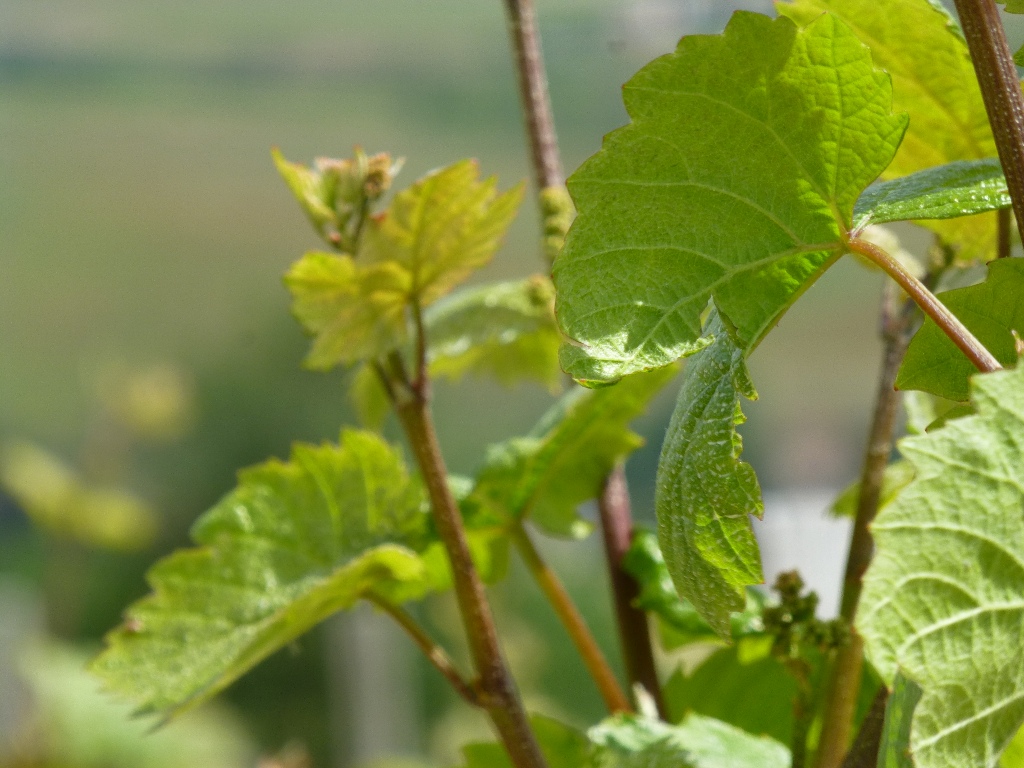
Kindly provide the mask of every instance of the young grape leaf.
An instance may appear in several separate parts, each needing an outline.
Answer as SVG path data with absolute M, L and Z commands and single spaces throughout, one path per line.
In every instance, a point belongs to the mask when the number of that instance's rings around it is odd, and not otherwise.
M 753 400 L 757 396 L 746 369 L 744 350 L 736 345 L 716 312 L 708 322 L 708 335 L 714 337 L 713 343 L 688 363 L 662 449 L 657 475 L 655 500 L 659 542 L 674 583 L 681 596 L 689 601 L 720 636 L 730 638 L 730 613 L 746 608 L 746 586 L 763 583 L 759 551 L 748 516 L 763 514 L 761 492 L 753 468 L 739 459 L 743 442 L 735 427 L 744 421 L 740 405 L 740 396 Z
M 910 124 L 900 150 L 883 175 L 887 178 L 900 177 L 955 161 L 988 159 L 998 154 L 963 33 L 949 11 L 937 0 L 793 0 L 789 2 L 776 1 L 778 12 L 806 25 L 827 11 L 847 24 L 870 48 L 875 63 L 892 75 L 893 109 L 909 113 Z M 959 249 L 960 258 L 969 259 L 994 254 L 997 228 L 992 213 L 952 220 L 919 222 Z
M 375 434 L 345 430 L 338 445 L 295 445 L 289 462 L 272 460 L 240 472 L 238 486 L 196 523 L 192 536 L 201 547 L 177 552 L 159 562 L 148 574 L 153 593 L 129 608 L 124 625 L 107 636 L 108 647 L 92 666 L 107 687 L 143 710 L 174 714 L 210 697 L 273 652 L 280 649 L 337 610 L 348 608 L 370 591 L 396 602 L 416 598 L 445 583 L 447 565 L 431 538 L 421 488 L 409 478 L 398 453 Z
M 309 252 L 292 266 L 284 280 L 293 297 L 293 313 L 307 332 L 315 338 L 305 363 L 308 367 L 317 370 L 327 370 L 340 363 L 347 363 L 379 356 L 403 342 L 406 336 L 406 310 L 411 289 L 411 275 L 395 263 L 365 265 L 348 256 L 321 252 Z
M 715 718 L 753 734 L 766 735 L 786 744 L 791 743 L 793 722 L 791 703 L 797 693 L 796 681 L 779 661 L 770 655 L 770 640 L 767 647 L 757 639 L 750 639 L 716 651 L 688 675 L 679 670 L 670 677 L 664 687 L 664 695 L 673 720 L 681 720 L 688 712 Z
M 623 89 L 632 123 L 607 135 L 602 149 L 574 174 L 568 183 L 579 213 L 554 268 L 558 322 L 575 345 L 563 347 L 563 367 L 580 381 L 612 381 L 628 373 L 663 365 L 702 348 L 700 317 L 711 297 L 734 324 L 741 344 L 753 345 L 841 252 L 857 196 L 890 164 L 906 125 L 905 115 L 892 115 L 889 76 L 873 68 L 869 52 L 848 27 L 827 14 L 800 30 L 790 20 L 737 11 L 722 35 L 683 37 L 676 51 L 645 66 Z
M 535 276 L 525 280 L 485 285 L 462 290 L 432 305 L 425 313 L 428 341 L 428 357 L 431 375 L 457 380 L 468 372 L 491 375 L 505 385 L 525 379 L 537 380 L 553 391 L 560 387 L 563 375 L 558 363 L 559 335 L 553 312 L 554 291 L 547 277 Z
M 654 533 L 641 528 L 635 531 L 630 547 L 623 557 L 622 568 L 638 582 L 640 590 L 635 606 L 655 614 L 659 620 L 662 645 L 667 651 L 695 642 L 717 642 L 720 638 L 689 602 L 680 598 L 675 588 Z M 731 616 L 731 637 L 737 639 L 762 632 L 761 611 L 765 601 L 760 592 L 748 588 L 746 609 Z
M 890 685 L 899 670 L 924 690 L 913 719 L 910 744 L 917 768 L 991 767 L 1024 721 L 1024 656 L 1020 652 L 1024 612 L 1024 366 L 972 378 L 972 399 L 979 413 L 956 420 L 929 434 L 903 439 L 899 449 L 916 468 L 917 477 L 877 518 L 872 528 L 877 550 L 866 576 L 856 622 L 872 663 Z
M 323 236 L 329 224 L 337 227 L 337 214 L 330 203 L 330 180 L 317 170 L 285 159 L 279 149 L 275 147 L 272 150 L 272 158 L 278 171 L 319 234 Z
M 889 700 L 886 706 L 885 719 L 878 759 L 878 768 L 916 768 L 912 758 L 910 744 L 911 726 L 915 710 L 922 693 L 920 686 L 903 675 L 901 671 L 897 670 Z
M 987 280 L 979 284 L 938 294 L 942 301 L 1004 366 L 1012 365 L 1018 360 L 1014 331 L 1024 335 L 1024 259 L 1000 259 L 989 263 Z M 922 326 L 911 342 L 896 381 L 897 388 L 923 391 L 955 401 L 966 401 L 969 393 L 969 379 L 978 370 L 929 318 Z
M 887 181 L 877 182 L 868 187 L 858 200 L 854 210 L 854 225 L 858 228 L 873 224 L 916 219 L 946 219 L 1011 207 L 1011 202 L 1002 168 L 997 157 L 974 161 L 958 161 Z
M 479 182 L 477 164 L 471 160 L 464 160 L 427 175 L 408 189 L 397 194 L 384 215 L 373 218 L 367 223 L 359 258 L 372 264 L 396 265 L 408 274 L 409 294 L 425 307 L 445 294 L 490 260 L 516 213 L 524 192 L 523 183 L 502 194 L 497 193 L 494 177 Z
M 711 718 L 690 714 L 679 725 L 670 725 L 660 721 L 632 715 L 620 715 L 609 719 L 591 729 L 587 735 L 595 745 L 595 765 L 599 768 L 790 768 L 790 751 L 781 744 L 769 738 L 754 736 L 730 725 Z
M 1002 4 L 1005 4 L 1005 10 L 1009 13 L 1024 14 L 1024 0 L 996 0 Z
M 483 513 L 500 521 L 528 518 L 549 534 L 576 538 L 588 535 L 591 525 L 578 516 L 577 509 L 580 504 L 599 495 L 604 481 L 617 462 L 641 445 L 644 441 L 629 429 L 628 424 L 643 412 L 649 403 L 677 372 L 676 366 L 627 377 L 615 386 L 596 390 L 577 388 L 564 396 L 543 416 L 528 436 L 512 439 L 490 447 L 471 499 Z
M 914 466 L 905 460 L 897 460 L 885 467 L 878 505 L 878 509 L 882 509 L 894 500 L 899 492 L 903 490 L 914 478 Z M 856 517 L 860 491 L 859 479 L 847 487 L 834 501 L 829 511 L 835 517 L 847 517 L 851 519 Z

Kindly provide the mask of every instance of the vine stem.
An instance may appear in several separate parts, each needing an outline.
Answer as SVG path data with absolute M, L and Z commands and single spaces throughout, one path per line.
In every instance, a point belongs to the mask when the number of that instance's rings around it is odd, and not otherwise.
M 619 635 L 628 679 L 632 686 L 640 685 L 652 698 L 662 719 L 668 720 L 668 713 L 655 665 L 647 614 L 633 604 L 640 594 L 639 584 L 622 568 L 622 561 L 632 542 L 633 530 L 630 499 L 624 465 L 619 463 L 607 478 L 598 502 L 602 534 L 612 590 Z
M 999 157 L 1003 167 L 1019 230 L 1024 240 L 1024 97 L 997 6 L 993 0 L 954 0 L 969 49 L 994 136 Z
M 493 618 L 479 574 L 472 559 L 458 506 L 447 482 L 447 474 L 427 400 L 421 391 L 411 390 L 411 397 L 399 397 L 396 408 L 430 497 L 435 524 L 446 549 L 451 565 L 454 590 L 467 635 L 470 652 L 478 675 L 477 688 L 481 705 L 488 713 L 515 768 L 546 768 L 546 763 L 532 731 L 517 688 L 504 659 Z
M 597 686 L 606 706 L 611 713 L 633 711 L 632 706 L 587 625 L 557 575 L 543 559 L 525 528 L 519 523 L 511 532 L 512 539 L 525 564 L 552 606 L 569 635 Z
M 363 597 L 380 610 L 386 613 L 406 632 L 432 665 L 446 678 L 456 692 L 468 703 L 474 706 L 481 706 L 480 696 L 475 688 L 461 674 L 445 650 L 431 639 L 410 614 L 401 607 L 374 593 L 369 593 Z
M 884 344 L 884 355 L 860 481 L 857 509 L 844 577 L 840 615 L 851 627 L 850 642 L 838 650 L 831 665 L 824 709 L 824 719 L 815 762 L 816 768 L 839 768 L 847 751 L 852 731 L 854 714 L 863 672 L 863 640 L 853 627 L 864 576 L 873 554 L 870 526 L 879 508 L 885 471 L 890 458 L 900 397 L 894 386 L 899 369 L 915 329 L 915 304 L 909 301 L 898 302 L 894 285 L 889 284 L 883 298 L 881 333 Z
M 936 324 L 971 361 L 981 372 L 993 372 L 1001 369 L 1000 363 L 948 309 L 937 298 L 931 291 L 895 259 L 882 248 L 866 240 L 852 236 L 846 243 L 850 250 L 867 258 L 878 266 L 897 282 L 911 298 Z
M 512 42 L 523 110 L 537 185 L 541 189 L 564 186 L 564 177 L 543 60 L 533 0 L 505 0 L 510 35 Z
M 889 699 L 889 692 L 884 685 L 879 688 L 866 715 L 852 747 L 842 764 L 842 768 L 877 768 L 880 748 L 884 727 L 886 707 Z

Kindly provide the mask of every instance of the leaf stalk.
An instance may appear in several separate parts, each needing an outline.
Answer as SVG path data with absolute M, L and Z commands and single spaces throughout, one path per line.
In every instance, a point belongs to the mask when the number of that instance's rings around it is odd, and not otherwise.
M 867 258 L 888 274 L 939 327 L 981 372 L 994 372 L 1002 368 L 998 361 L 961 322 L 958 318 L 949 311 L 933 293 L 901 264 L 883 249 L 869 241 L 856 237 L 851 237 L 847 242 L 848 249 Z
M 597 686 L 606 706 L 611 713 L 632 712 L 633 708 L 586 623 L 554 570 L 545 562 L 525 528 L 520 523 L 511 530 L 511 537 L 527 568 L 556 612 Z

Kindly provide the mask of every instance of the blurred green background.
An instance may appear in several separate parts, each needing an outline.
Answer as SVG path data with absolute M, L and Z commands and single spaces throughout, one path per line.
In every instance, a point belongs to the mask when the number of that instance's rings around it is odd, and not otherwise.
M 287 451 L 290 441 L 332 439 L 351 415 L 340 374 L 313 374 L 300 369 L 307 342 L 290 317 L 281 275 L 316 239 L 270 163 L 273 144 L 294 160 L 347 155 L 355 144 L 407 158 L 399 186 L 434 168 L 471 155 L 507 186 L 530 175 L 500 0 L 248 0 L 0 0 L 0 442 L 31 441 L 93 478 L 126 485 L 157 512 L 160 530 L 143 552 L 119 553 L 57 542 L 33 527 L 11 498 L 0 497 L 0 641 L 0 678 L 46 715 L 48 739 L 74 744 L 74 719 L 38 702 L 79 694 L 45 684 L 47 669 L 77 670 L 69 643 L 89 654 L 129 601 L 145 593 L 143 570 L 160 554 L 185 542 L 190 522 L 232 486 L 235 469 Z M 414 660 L 404 638 L 372 617 L 333 621 L 258 668 L 223 696 L 223 710 L 204 716 L 220 723 L 224 768 L 287 750 L 273 765 L 302 766 L 349 766 L 386 752 L 450 762 L 459 738 L 486 734 L 484 721 L 454 702 L 434 673 Z M 877 365 L 876 320 L 880 277 L 844 262 L 817 284 L 760 349 L 751 364 L 762 399 L 747 409 L 746 452 L 767 489 L 840 487 L 855 476 Z M 668 51 L 683 33 L 718 31 L 736 7 L 771 12 L 768 0 L 537 0 L 557 124 L 567 171 L 598 149 L 603 134 L 625 122 L 619 86 L 648 59 Z M 533 585 L 515 577 L 496 590 L 501 626 L 510 636 L 510 653 L 534 708 L 584 724 L 601 716 L 600 700 Z M 438 425 L 452 471 L 471 473 L 488 443 L 528 429 L 552 397 L 537 386 L 508 391 L 487 382 L 471 381 L 437 391 Z M 613 658 L 617 656 L 602 565 L 594 541 L 547 548 Z M 649 441 L 628 466 L 638 517 L 651 520 L 654 469 L 673 396 L 669 391 L 638 427 Z M 529 200 L 499 256 L 477 280 L 522 276 L 542 268 L 533 201 Z M 152 435 L 119 410 L 135 385 L 156 376 L 158 398 L 179 398 L 181 429 Z M 26 715 L 0 707 L 0 765 L 166 765 L 136 755 L 114 764 L 83 749 L 19 764 L 3 744 Z M 442 638 L 458 623 L 447 597 L 428 602 L 422 616 Z M 62 639 L 59 648 L 31 639 L 41 634 Z M 82 680 L 84 702 L 96 694 Z

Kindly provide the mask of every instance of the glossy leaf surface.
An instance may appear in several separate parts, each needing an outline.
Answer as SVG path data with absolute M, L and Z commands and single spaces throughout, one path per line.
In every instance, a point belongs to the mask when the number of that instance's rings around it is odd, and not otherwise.
M 917 768 L 991 767 L 1024 721 L 1024 656 L 1020 651 L 1024 618 L 1024 367 L 973 378 L 972 399 L 978 414 L 957 419 L 928 434 L 902 440 L 900 450 L 916 469 L 916 479 L 877 518 L 872 529 L 878 551 L 866 577 L 856 621 L 872 662 L 890 685 L 899 670 L 924 690 L 913 719 L 910 744 Z
M 446 585 L 446 561 L 430 539 L 421 489 L 409 478 L 398 454 L 377 436 L 347 430 L 338 445 L 295 445 L 289 462 L 272 460 L 240 472 L 238 486 L 196 523 L 192 534 L 200 548 L 180 551 L 159 562 L 148 575 L 154 593 L 129 608 L 124 625 L 108 636 L 108 648 L 92 666 L 108 688 L 143 710 L 173 714 L 213 695 L 268 655 L 280 649 L 337 610 L 348 608 L 370 590 L 396 602 L 421 596 L 431 588 Z
M 854 214 L 855 226 L 860 227 L 869 224 L 918 219 L 946 219 L 1011 207 L 1011 202 L 999 158 L 990 158 L 984 160 L 955 162 L 918 172 L 907 176 L 872 184 L 857 201 Z
M 657 475 L 655 503 L 658 525 L 658 539 L 669 571 L 680 595 L 691 603 L 720 637 L 730 638 L 730 613 L 746 608 L 746 586 L 763 583 L 760 555 L 749 517 L 763 514 L 761 492 L 753 468 L 739 459 L 743 442 L 735 427 L 744 420 L 740 405 L 741 398 L 754 399 L 756 394 L 746 368 L 744 353 L 734 342 L 716 314 L 708 325 L 708 333 L 715 341 L 687 364 L 675 409 L 663 445 Z
M 574 174 L 568 183 L 579 213 L 554 268 L 559 323 L 575 345 L 563 348 L 562 366 L 579 381 L 611 381 L 631 372 L 661 366 L 701 349 L 701 315 L 711 298 L 734 325 L 742 344 L 754 344 L 842 249 L 842 232 L 850 226 L 855 199 L 891 162 L 906 125 L 905 116 L 892 114 L 889 78 L 873 67 L 869 53 L 848 27 L 826 15 L 800 30 L 790 21 L 737 11 L 722 36 L 684 36 L 675 52 L 646 65 L 624 88 L 625 105 L 633 123 L 606 136 L 603 148 Z
M 987 279 L 979 284 L 938 294 L 942 301 L 1004 366 L 1014 365 L 1018 357 L 1014 332 L 1024 336 L 1024 259 L 1007 258 L 989 262 Z M 930 318 L 922 326 L 911 342 L 897 378 L 896 386 L 901 389 L 920 390 L 955 401 L 966 401 L 969 394 L 969 379 L 978 370 Z
M 909 114 L 910 124 L 900 149 L 883 175 L 887 178 L 900 177 L 955 161 L 996 157 L 996 148 L 966 42 L 956 21 L 939 0 L 795 0 L 775 3 L 780 12 L 806 25 L 826 11 L 842 20 L 870 47 L 874 62 L 892 76 L 893 108 Z M 960 250 L 960 257 L 967 259 L 994 254 L 996 238 L 995 215 L 985 214 L 976 217 L 922 222 Z
M 578 537 L 588 534 L 591 526 L 578 516 L 577 509 L 580 504 L 599 495 L 605 479 L 616 463 L 641 445 L 643 440 L 629 429 L 629 423 L 644 411 L 653 397 L 676 375 L 677 368 L 669 367 L 628 377 L 615 386 L 594 390 L 578 388 L 562 397 L 541 419 L 528 436 L 509 440 L 491 447 L 479 475 L 472 499 L 490 514 L 506 520 L 528 518 L 552 535 Z

